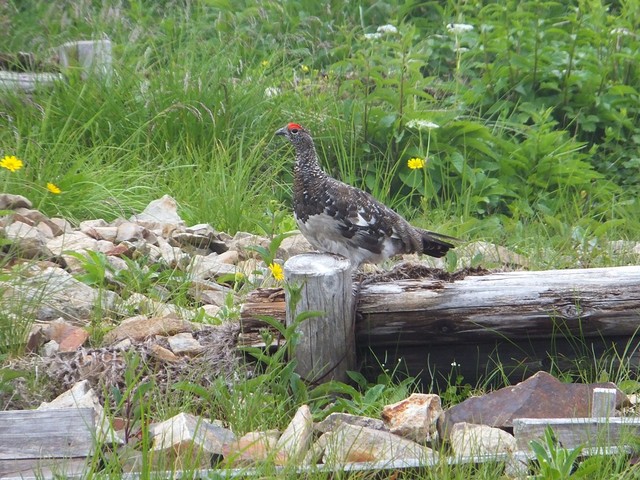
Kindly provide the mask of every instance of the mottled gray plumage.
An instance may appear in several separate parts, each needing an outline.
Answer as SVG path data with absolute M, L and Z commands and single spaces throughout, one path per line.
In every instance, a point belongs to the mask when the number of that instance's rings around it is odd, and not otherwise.
M 378 201 L 368 193 L 339 181 L 329 176 L 320 168 L 313 140 L 307 131 L 298 124 L 290 123 L 275 133 L 285 136 L 295 148 L 296 158 L 294 169 L 293 205 L 295 218 L 301 232 L 314 247 L 321 251 L 341 255 L 347 258 L 355 265 L 380 262 L 394 255 L 406 253 L 421 253 L 436 257 L 442 257 L 454 246 L 451 242 L 454 238 L 414 227 L 398 214 Z

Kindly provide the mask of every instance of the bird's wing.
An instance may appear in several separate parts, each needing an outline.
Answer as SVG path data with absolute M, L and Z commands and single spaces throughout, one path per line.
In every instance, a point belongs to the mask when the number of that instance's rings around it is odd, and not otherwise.
M 394 229 L 398 221 L 403 221 L 401 217 L 369 194 L 363 191 L 337 181 L 328 183 L 328 191 L 331 202 L 326 203 L 324 213 L 334 218 L 339 232 L 348 242 L 377 254 L 381 253 L 385 239 L 396 239 L 401 242 L 400 234 Z

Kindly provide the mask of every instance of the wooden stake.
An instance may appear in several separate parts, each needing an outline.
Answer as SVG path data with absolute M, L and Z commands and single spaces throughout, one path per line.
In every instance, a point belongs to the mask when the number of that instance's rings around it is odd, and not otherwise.
M 593 390 L 591 414 L 592 417 L 603 418 L 607 418 L 613 416 L 615 410 L 617 390 L 616 389 L 608 388 L 594 388 Z
M 289 292 L 287 295 L 286 325 L 290 326 L 301 312 L 320 311 L 323 315 L 302 321 L 296 330 L 299 336 L 294 356 L 297 362 L 296 372 L 308 381 L 320 383 L 334 379 L 341 381 L 347 380 L 346 371 L 355 369 L 355 349 L 354 316 L 352 284 L 352 270 L 350 262 L 346 258 L 325 254 L 303 254 L 290 258 L 284 265 L 285 281 L 294 288 L 301 286 L 300 299 L 297 305 L 291 305 Z

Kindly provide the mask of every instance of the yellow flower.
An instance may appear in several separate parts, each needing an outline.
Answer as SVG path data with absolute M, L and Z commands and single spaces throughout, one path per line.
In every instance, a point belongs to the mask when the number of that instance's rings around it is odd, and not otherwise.
M 61 189 L 59 187 L 52 183 L 47 183 L 46 187 L 48 191 L 54 194 L 59 194 L 61 193 Z
M 283 281 L 284 279 L 284 274 L 283 269 L 281 265 L 276 263 L 271 263 L 268 267 L 274 279 L 278 281 Z
M 407 164 L 408 168 L 409 168 L 413 170 L 420 169 L 424 168 L 424 167 L 426 163 L 425 159 L 415 157 L 408 160 Z
M 269 66 L 269 62 L 268 60 L 264 60 L 261 62 L 261 66 L 264 68 L 268 67 Z
M 15 172 L 23 167 L 23 162 L 15 156 L 4 156 L 0 162 L 0 167 L 10 170 L 11 172 Z
M 303 64 L 304 65 L 300 65 L 302 66 L 300 67 L 303 73 L 309 73 L 310 69 L 308 66 Z

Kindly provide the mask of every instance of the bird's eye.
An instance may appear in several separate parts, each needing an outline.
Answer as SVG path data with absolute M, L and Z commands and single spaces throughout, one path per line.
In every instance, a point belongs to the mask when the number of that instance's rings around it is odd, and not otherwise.
M 293 128 L 292 130 L 291 128 L 291 133 L 295 133 L 294 134 L 298 133 L 298 129 L 297 128 Z

